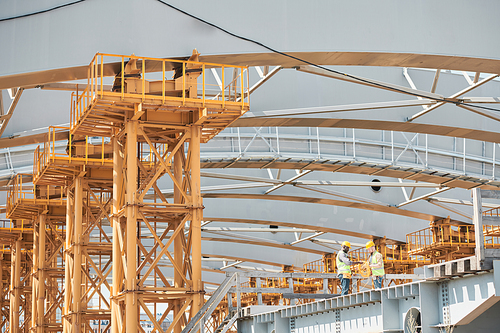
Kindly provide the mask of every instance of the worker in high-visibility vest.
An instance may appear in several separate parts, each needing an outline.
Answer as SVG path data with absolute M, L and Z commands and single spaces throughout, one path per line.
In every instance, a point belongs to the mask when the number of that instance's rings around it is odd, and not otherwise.
M 351 245 L 349 241 L 344 241 L 341 248 L 336 257 L 336 262 L 338 278 L 340 279 L 341 287 L 341 295 L 346 295 L 348 292 L 350 283 L 351 273 L 351 265 L 359 264 L 362 262 L 352 261 L 347 257 L 347 253 L 349 252 Z
M 368 249 L 370 256 L 368 260 L 368 263 L 371 269 L 375 289 L 380 289 L 382 286 L 382 281 L 384 277 L 385 273 L 383 259 L 382 254 L 376 250 L 375 245 L 373 241 L 366 242 L 366 249 Z

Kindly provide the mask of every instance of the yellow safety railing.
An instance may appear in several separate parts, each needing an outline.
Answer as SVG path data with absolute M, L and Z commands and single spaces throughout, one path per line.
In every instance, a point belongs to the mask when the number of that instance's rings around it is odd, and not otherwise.
M 14 179 L 12 186 L 10 186 L 7 195 L 7 212 L 9 213 L 16 205 L 16 204 L 22 200 L 29 200 L 31 204 L 47 204 L 49 200 L 54 204 L 56 200 L 63 205 L 65 201 L 64 190 L 62 186 L 44 185 L 39 186 L 27 185 L 23 183 L 23 177 L 29 176 L 25 174 L 17 174 Z
M 496 216 L 496 217 L 500 216 L 500 208 L 494 208 L 487 210 L 483 211 L 483 216 Z
M 475 236 L 474 227 L 471 225 L 436 225 L 407 235 L 407 243 L 409 247 L 409 253 L 413 254 L 428 251 L 439 248 L 447 247 L 451 248 L 464 247 L 475 247 Z M 483 225 L 483 234 L 485 247 L 490 248 L 500 248 L 500 227 L 492 225 Z
M 317 260 L 307 263 L 303 265 L 303 271 L 307 273 L 335 273 L 336 271 L 336 257 L 327 257 L 325 256 L 321 259 Z
M 48 140 L 43 145 L 42 150 L 39 145 L 35 150 L 34 155 L 34 170 L 33 175 L 35 180 L 40 176 L 48 164 L 58 161 L 63 161 L 68 163 L 75 162 L 85 163 L 92 162 L 103 165 L 106 163 L 112 163 L 112 148 L 110 143 L 105 141 L 105 137 L 101 137 L 98 143 L 90 142 L 89 137 L 84 137 L 77 139 L 69 132 L 69 127 L 64 127 L 50 126 L 48 134 Z M 66 133 L 70 135 L 61 135 Z
M 413 254 L 421 251 L 432 250 L 438 247 L 465 246 L 469 247 L 474 246 L 474 227 L 471 225 L 454 225 L 445 224 L 441 225 L 435 225 L 425 229 L 417 231 L 413 233 L 407 234 L 408 253 Z
M 26 185 L 23 190 L 23 174 L 17 174 L 14 179 L 13 185 L 9 187 L 7 194 L 7 203 L 6 212 L 10 212 L 19 200 L 29 197 L 34 199 L 34 194 L 31 188 L 28 192 Z
M 83 164 L 92 163 L 95 165 L 112 165 L 112 143 L 105 137 L 100 137 L 91 141 L 89 137 L 84 137 L 80 136 L 76 138 L 69 131 L 68 127 L 54 127 L 49 127 L 48 140 L 44 142 L 43 147 L 38 146 L 35 150 L 34 154 L 33 171 L 33 178 L 35 183 L 50 163 L 54 163 L 61 162 L 65 164 Z M 139 148 L 140 156 L 140 160 L 145 168 L 150 168 L 159 163 L 157 156 L 153 151 L 153 148 L 146 143 L 141 143 Z M 165 160 L 170 153 L 168 150 L 168 145 L 163 143 L 156 143 L 154 148 Z M 68 135 L 60 135 L 64 133 L 69 133 Z
M 249 81 L 248 68 L 244 66 L 237 66 L 173 59 L 167 59 L 111 54 L 97 53 L 89 64 L 88 70 L 87 87 L 81 92 L 75 93 L 72 98 L 70 124 L 71 130 L 85 114 L 94 99 L 108 97 L 120 101 L 130 98 L 136 101 L 138 97 L 143 101 L 147 100 L 160 102 L 164 104 L 171 101 L 185 105 L 190 102 L 201 103 L 201 107 L 222 106 L 241 106 L 242 110 L 248 107 L 249 101 Z M 108 77 L 115 77 L 112 87 L 109 88 Z
M 420 255 L 412 255 L 408 253 L 408 244 L 384 244 L 377 249 L 383 256 L 384 263 L 388 268 L 391 265 L 399 265 L 397 264 L 406 265 L 414 265 L 415 267 L 425 265 L 431 263 L 430 259 Z M 351 251 L 351 255 L 354 261 L 365 261 L 369 260 L 370 255 L 369 251 L 365 248 L 360 248 L 355 250 Z
M 494 225 L 483 225 L 483 232 L 485 237 L 490 236 L 500 236 L 500 226 Z
M 483 225 L 484 244 L 486 248 L 500 248 L 500 226 L 494 225 Z

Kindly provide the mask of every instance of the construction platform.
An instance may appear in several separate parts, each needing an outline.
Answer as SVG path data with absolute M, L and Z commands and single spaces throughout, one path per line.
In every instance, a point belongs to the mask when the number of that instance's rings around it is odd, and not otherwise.
M 479 328 L 486 332 L 497 332 L 497 314 L 500 308 L 500 261 L 494 261 L 492 270 L 466 275 L 459 279 L 424 280 L 375 290 L 371 290 L 305 304 L 291 306 L 273 307 L 252 306 L 240 309 L 238 324 L 238 332 L 342 332 L 477 332 Z M 433 277 L 433 270 L 429 268 L 426 273 Z

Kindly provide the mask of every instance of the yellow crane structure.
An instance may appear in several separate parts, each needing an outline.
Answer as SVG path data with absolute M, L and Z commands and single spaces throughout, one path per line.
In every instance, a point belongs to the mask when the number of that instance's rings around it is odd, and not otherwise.
M 7 214 L 17 230 L 24 223 L 32 229 L 33 240 L 23 234 L 10 243 L 15 281 L 10 283 L 15 302 L 21 300 L 19 283 L 24 282 L 31 286 L 31 290 L 23 289 L 32 307 L 24 310 L 24 331 L 43 332 L 49 331 L 88 332 L 91 320 L 107 319 L 109 323 L 102 331 L 121 332 L 137 332 L 141 331 L 139 313 L 144 312 L 159 332 L 165 332 L 160 326 L 170 311 L 174 312 L 173 320 L 166 332 L 179 332 L 198 311 L 204 302 L 204 288 L 201 275 L 201 227 L 203 205 L 200 190 L 200 144 L 208 141 L 249 109 L 248 71 L 246 67 L 200 63 L 196 49 L 188 60 L 162 59 L 97 53 L 88 67 L 87 88 L 72 95 L 69 133 L 66 146 L 59 146 L 56 141 L 64 139 L 65 128 L 50 128 L 44 147 L 35 151 L 32 187 L 23 185 L 23 175 L 18 176 L 9 192 Z M 19 266 L 22 261 L 18 249 L 32 249 L 32 258 L 24 259 L 32 278 L 22 280 Z M 167 200 L 157 185 L 163 176 L 173 188 L 173 200 Z M 218 71 L 222 82 L 208 83 L 206 71 Z M 169 280 L 160 268 L 160 261 L 173 269 L 173 280 Z M 19 332 L 19 315 L 10 318 L 10 332 Z M 159 304 L 167 308 L 162 319 L 155 318 Z M 8 311 L 12 314 L 19 314 L 20 303 L 13 303 Z

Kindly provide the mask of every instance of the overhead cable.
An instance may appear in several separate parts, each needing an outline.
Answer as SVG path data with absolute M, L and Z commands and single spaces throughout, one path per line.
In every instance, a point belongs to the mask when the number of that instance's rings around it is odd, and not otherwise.
M 342 72 L 325 67 L 309 61 L 275 49 L 266 45 L 261 42 L 236 34 L 221 27 L 183 10 L 162 0 L 155 0 L 183 14 L 221 31 L 233 37 L 255 44 L 268 50 L 274 53 L 279 54 L 298 61 L 333 73 L 345 76 L 357 81 L 370 84 L 371 85 L 398 92 L 412 95 L 418 97 L 429 98 L 427 96 L 416 93 L 405 91 L 379 83 L 377 83 Z M 491 108 L 462 102 L 454 99 L 452 100 L 445 98 L 440 99 L 436 97 L 436 101 L 449 103 L 477 108 L 499 112 L 499 109 Z
M 12 20 L 27 17 L 36 15 L 52 11 L 58 9 L 68 6 L 76 4 L 87 0 L 78 0 L 73 2 L 60 5 L 47 9 L 31 13 L 24 14 L 16 16 L 4 18 L 0 18 L 0 22 Z

